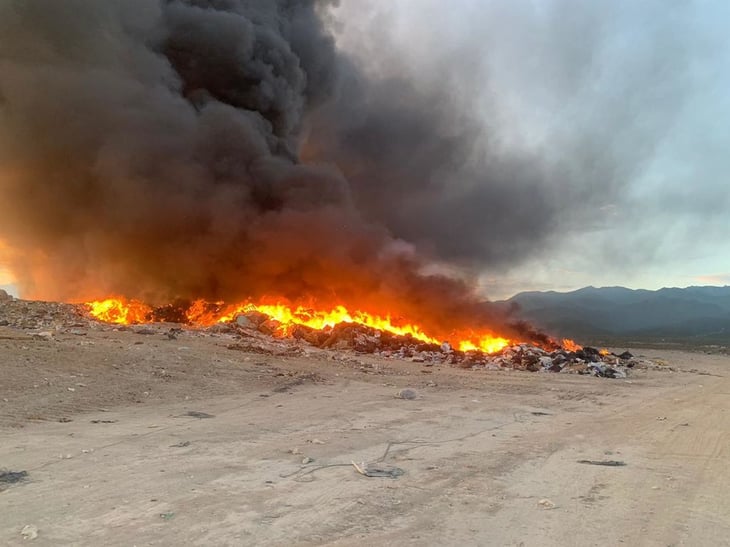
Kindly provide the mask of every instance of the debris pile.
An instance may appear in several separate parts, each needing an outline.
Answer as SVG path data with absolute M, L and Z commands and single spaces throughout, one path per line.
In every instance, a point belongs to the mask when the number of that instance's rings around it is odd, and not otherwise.
M 55 302 L 29 301 L 14 298 L 0 288 L 0 326 L 29 330 L 38 329 L 50 329 L 68 327 L 87 327 L 90 323 L 86 309 L 82 306 Z
M 239 332 L 244 336 L 251 336 L 252 332 L 278 336 L 283 332 L 288 339 L 302 342 L 321 349 L 344 351 L 412 361 L 426 366 L 447 365 L 473 369 L 504 369 L 593 375 L 608 378 L 625 378 L 629 369 L 648 363 L 636 358 L 628 351 L 618 354 L 586 346 L 573 350 L 562 347 L 557 343 L 546 349 L 535 344 L 524 343 L 505 347 L 497 353 L 488 354 L 478 350 L 468 351 L 455 350 L 447 341 L 439 345 L 420 342 L 409 335 L 401 336 L 355 323 L 341 323 L 329 328 L 319 330 L 296 324 L 288 328 L 258 312 L 250 312 L 238 316 L 232 323 L 211 327 L 219 332 Z
M 344 352 L 350 355 L 367 354 L 387 359 L 408 360 L 426 367 L 437 365 L 453 366 L 467 369 L 508 370 L 581 374 L 609 378 L 625 378 L 629 370 L 637 366 L 654 368 L 654 363 L 636 358 L 629 352 L 616 354 L 590 347 L 564 347 L 556 341 L 546 345 L 544 341 L 506 346 L 496 353 L 486 353 L 479 350 L 463 351 L 455 349 L 447 340 L 440 344 L 422 342 L 409 335 L 399 335 L 357 323 L 343 322 L 320 330 L 297 324 L 284 324 L 258 311 L 251 311 L 238 315 L 229 322 L 202 328 L 185 325 L 185 333 L 214 336 L 226 335 L 238 341 L 227 347 L 244 351 L 281 355 L 310 353 L 307 347 L 330 353 L 333 359 Z M 16 300 L 0 290 L 0 326 L 28 330 L 49 329 L 54 332 L 84 334 L 84 329 L 105 330 L 109 329 L 132 330 L 140 334 L 162 334 L 173 340 L 184 331 L 180 323 L 154 323 L 134 326 L 116 325 L 92 319 L 84 305 Z M 33 336 L 47 335 L 52 340 L 52 332 L 42 332 Z

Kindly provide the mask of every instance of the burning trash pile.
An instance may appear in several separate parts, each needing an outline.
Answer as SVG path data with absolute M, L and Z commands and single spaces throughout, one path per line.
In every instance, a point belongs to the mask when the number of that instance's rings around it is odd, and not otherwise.
M 349 312 L 341 306 L 326 312 L 278 305 L 250 304 L 226 305 L 196 301 L 187 306 L 172 305 L 155 308 L 142 303 L 118 298 L 79 304 L 28 301 L 13 298 L 0 289 L 0 326 L 33 331 L 48 330 L 48 339 L 53 339 L 53 332 L 78 334 L 87 329 L 135 329 L 146 334 L 184 331 L 190 335 L 225 335 L 243 343 L 231 344 L 230 349 L 285 355 L 307 353 L 306 346 L 327 353 L 333 358 L 353 359 L 342 355 L 371 355 L 386 359 L 406 360 L 427 367 L 440 365 L 479 370 L 521 370 L 535 372 L 571 373 L 610 378 L 625 378 L 631 369 L 652 367 L 652 362 L 636 358 L 627 351 L 617 355 L 606 350 L 580 346 L 568 339 L 554 340 L 534 332 L 531 341 L 518 341 L 490 334 L 468 332 L 452 333 L 447 342 L 430 336 L 417 326 L 398 323 L 388 317 L 380 317 L 360 312 Z
M 568 339 L 557 341 L 537 333 L 533 342 L 517 342 L 494 334 L 452 333 L 451 341 L 442 341 L 428 335 L 420 328 L 410 324 L 398 325 L 388 317 L 380 317 L 361 312 L 350 312 L 342 305 L 326 312 L 300 307 L 292 308 L 282 304 L 251 304 L 227 305 L 199 300 L 188 306 L 170 306 L 153 308 L 142 303 L 118 298 L 87 303 L 90 315 L 104 322 L 122 324 L 166 321 L 185 324 L 211 331 L 249 338 L 261 335 L 295 344 L 305 343 L 320 349 L 376 355 L 385 358 L 409 360 L 426 366 L 447 365 L 463 368 L 497 370 L 502 369 L 583 374 L 609 378 L 626 378 L 628 370 L 642 363 L 627 352 L 617 355 L 606 350 L 580 346 Z
M 419 341 L 411 335 L 398 335 L 356 323 L 342 323 L 319 330 L 301 325 L 287 326 L 285 330 L 290 337 L 323 349 L 346 350 L 388 358 L 403 359 L 428 366 L 439 365 L 450 365 L 461 368 L 494 370 L 505 369 L 539 372 L 560 372 L 590 375 L 608 378 L 627 378 L 628 370 L 642 363 L 627 351 L 619 355 L 587 346 L 581 347 L 566 339 L 559 342 L 551 341 L 547 349 L 531 343 L 511 344 L 508 340 L 501 348 L 488 352 L 477 349 L 455 349 L 447 340 L 439 344 Z M 281 326 L 276 321 L 259 312 L 253 311 L 238 316 L 231 327 L 274 335 Z

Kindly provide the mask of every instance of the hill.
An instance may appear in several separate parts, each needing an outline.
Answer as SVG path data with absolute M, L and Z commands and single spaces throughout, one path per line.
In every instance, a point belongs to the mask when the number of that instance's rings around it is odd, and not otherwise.
M 730 286 L 712 287 L 664 288 L 656 291 L 627 289 L 623 287 L 609 287 L 597 288 L 592 286 L 565 293 L 553 292 L 524 292 L 516 295 L 504 303 L 517 307 L 516 315 L 556 335 L 583 340 L 610 342 L 627 340 L 662 341 L 691 344 L 730 344 Z

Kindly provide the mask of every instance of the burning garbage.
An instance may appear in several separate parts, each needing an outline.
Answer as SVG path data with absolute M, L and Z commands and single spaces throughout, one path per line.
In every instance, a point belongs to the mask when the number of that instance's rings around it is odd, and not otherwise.
M 533 372 L 570 373 L 610 378 L 624 378 L 632 368 L 659 367 L 650 361 L 636 358 L 628 351 L 618 354 L 606 350 L 580 345 L 569 339 L 556 340 L 535 332 L 522 339 L 511 339 L 484 332 L 453 332 L 440 337 L 432 336 L 416 325 L 391 318 L 338 309 L 334 313 L 305 309 L 290 308 L 284 305 L 225 304 L 197 301 L 185 306 L 175 305 L 156 307 L 121 299 L 78 304 L 27 301 L 9 297 L 0 303 L 0 326 L 24 330 L 56 332 L 83 335 L 89 329 L 132 329 L 139 334 L 159 334 L 171 340 L 181 335 L 226 335 L 246 343 L 228 345 L 232 349 L 282 355 L 307 353 L 306 347 L 329 353 L 332 358 L 354 358 L 358 355 L 371 355 L 379 358 L 405 360 L 427 367 L 443 365 L 476 370 L 521 370 Z
M 505 369 L 543 372 L 584 374 L 609 378 L 626 378 L 628 370 L 640 363 L 627 351 L 617 355 L 605 349 L 582 346 L 569 339 L 555 340 L 542 335 L 528 341 L 515 341 L 492 333 L 452 332 L 447 340 L 429 335 L 416 325 L 397 321 L 389 316 L 379 316 L 360 311 L 350 312 L 343 305 L 326 310 L 275 304 L 258 304 L 248 303 L 229 305 L 198 300 L 187 306 L 154 308 L 138 302 L 121 299 L 111 299 L 87 303 L 89 314 L 102 321 L 120 324 L 160 320 L 173 316 L 192 326 L 225 329 L 232 333 L 256 332 L 266 336 L 301 342 L 321 349 L 377 355 L 386 358 L 404 359 L 430 366 L 438 364 L 474 369 Z

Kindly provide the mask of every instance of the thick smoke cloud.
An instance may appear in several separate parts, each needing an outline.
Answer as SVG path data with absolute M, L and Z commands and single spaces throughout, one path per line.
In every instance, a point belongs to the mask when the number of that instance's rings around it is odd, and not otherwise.
M 160 303 L 177 298 L 235 299 L 271 295 L 349 305 L 427 319 L 443 330 L 460 322 L 494 322 L 495 311 L 478 303 L 472 282 L 427 273 L 430 258 L 466 266 L 510 265 L 541 248 L 565 223 L 583 219 L 581 211 L 622 190 L 622 180 L 637 170 L 662 131 L 665 116 L 637 116 L 649 98 L 663 95 L 662 65 L 651 47 L 637 55 L 622 85 L 637 77 L 637 85 L 623 90 L 612 81 L 613 48 L 611 9 L 564 0 L 538 18 L 498 1 L 480 15 L 494 22 L 473 27 L 456 47 L 440 47 L 443 29 L 421 36 L 423 47 L 402 47 L 390 32 L 364 25 L 366 41 L 337 22 L 343 11 L 333 2 L 308 0 L 137 0 L 102 2 L 94 0 L 0 0 L 0 235 L 14 251 L 11 264 L 25 296 L 76 300 L 116 293 Z M 509 116 L 514 96 L 544 106 L 560 96 L 550 117 L 530 120 L 523 126 Z M 530 41 L 545 40 L 543 58 L 520 56 L 520 40 L 498 32 L 506 20 Z M 509 62 L 533 63 L 545 80 L 510 79 Z M 646 31 L 659 38 L 673 28 L 670 19 Z M 595 92 L 595 84 L 611 84 L 611 93 Z M 557 8 L 574 10 L 570 19 L 562 19 Z M 666 108 L 676 108 L 680 98 L 670 96 Z M 512 61 L 504 55 L 503 43 L 511 44 Z M 395 19 L 383 12 L 380 27 Z
M 339 62 L 333 39 L 320 21 L 327 3 L 302 0 L 251 2 L 239 0 L 195 0 L 108 2 L 79 0 L 58 2 L 4 1 L 0 6 L 3 44 L 0 56 L 0 135 L 2 196 L 0 232 L 17 253 L 12 264 L 26 296 L 57 299 L 80 299 L 118 293 L 160 303 L 179 298 L 239 299 L 269 295 L 296 300 L 316 299 L 322 305 L 344 303 L 352 307 L 416 317 L 442 331 L 463 321 L 489 322 L 492 312 L 478 304 L 467 282 L 420 273 L 424 264 L 409 245 L 391 238 L 386 229 L 363 219 L 353 201 L 348 184 L 335 167 L 300 162 L 297 157 L 304 114 L 333 97 Z

